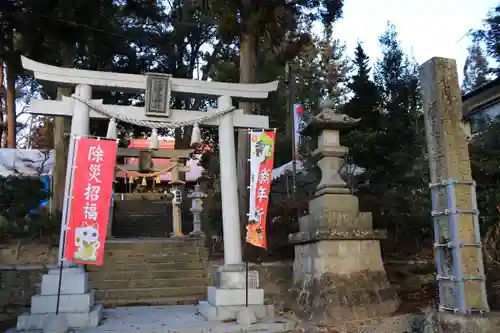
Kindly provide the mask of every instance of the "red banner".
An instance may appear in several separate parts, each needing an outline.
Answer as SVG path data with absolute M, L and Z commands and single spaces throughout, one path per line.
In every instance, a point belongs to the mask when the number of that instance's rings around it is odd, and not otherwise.
M 88 138 L 79 138 L 76 143 L 76 158 L 74 162 L 74 173 L 71 193 L 72 198 L 69 211 L 65 245 L 64 260 L 77 263 L 103 265 L 104 246 L 107 233 L 107 228 L 109 217 L 117 149 L 117 142 L 113 140 L 103 140 Z
M 250 144 L 251 148 L 250 159 L 250 201 L 249 220 L 247 226 L 247 230 L 246 241 L 252 245 L 266 249 L 267 247 L 267 239 L 266 224 L 272 176 L 274 157 L 275 131 L 265 131 L 261 132 L 250 132 Z

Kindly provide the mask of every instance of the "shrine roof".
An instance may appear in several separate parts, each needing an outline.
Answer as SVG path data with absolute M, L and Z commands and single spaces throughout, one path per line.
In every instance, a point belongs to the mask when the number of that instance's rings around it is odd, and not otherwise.
M 186 181 L 191 182 L 196 182 L 201 176 L 203 169 L 198 162 L 199 155 L 195 159 L 187 159 L 186 164 L 190 169 L 186 174 Z M 149 139 L 130 139 L 128 148 L 149 149 Z M 159 141 L 159 149 L 171 150 L 175 149 L 175 139 L 163 139 Z M 159 158 L 153 158 L 152 161 L 154 165 L 158 167 L 167 166 L 169 163 L 169 159 Z M 137 158 L 128 157 L 126 160 L 126 164 L 131 165 L 139 165 L 139 159 Z M 164 173 L 160 175 L 161 182 L 166 182 L 171 180 L 171 173 Z M 116 172 L 116 178 L 126 178 L 126 172 L 120 170 Z
M 463 105 L 463 109 L 462 113 L 464 117 L 470 116 L 471 115 L 493 105 L 500 103 L 500 77 L 483 85 L 478 88 L 467 93 L 462 96 Z
M 149 140 L 147 139 L 130 139 L 128 148 L 141 148 L 148 149 L 149 147 Z M 175 140 L 173 139 L 162 139 L 164 140 L 159 140 L 159 149 L 175 149 Z

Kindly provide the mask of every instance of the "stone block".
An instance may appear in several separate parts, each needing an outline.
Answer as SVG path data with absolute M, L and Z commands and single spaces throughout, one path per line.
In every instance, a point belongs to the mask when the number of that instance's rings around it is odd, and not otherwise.
M 75 312 L 88 313 L 94 303 L 94 294 L 92 291 L 91 293 L 66 295 L 60 295 L 59 308 L 59 312 Z M 31 304 L 31 314 L 42 314 L 55 313 L 57 306 L 57 295 L 36 295 L 32 297 Z
M 83 265 L 77 265 L 73 263 L 65 261 L 63 265 L 63 276 L 68 275 L 77 275 L 85 272 Z M 53 265 L 48 272 L 48 274 L 55 275 L 59 275 L 60 271 L 61 271 L 60 266 L 56 265 Z
M 377 240 L 326 240 L 295 245 L 294 278 L 301 278 L 305 273 L 319 278 L 322 274 L 331 273 L 343 275 L 356 274 L 365 271 L 384 271 L 383 264 L 381 257 L 380 242 Z
M 48 316 L 48 317 L 44 325 L 43 332 L 44 333 L 65 333 L 69 330 L 68 322 L 65 314 L 59 314 L 57 315 Z
M 317 322 L 333 324 L 341 323 L 347 320 L 363 320 L 379 316 L 391 315 L 399 307 L 399 299 L 395 291 L 390 285 L 385 272 L 386 271 L 361 271 L 348 274 L 338 274 L 334 272 L 326 273 L 318 277 L 308 276 L 301 279 L 295 279 L 292 289 L 292 299 L 298 300 L 293 310 L 300 317 Z
M 89 290 L 87 272 L 71 273 L 67 273 L 63 271 L 61 281 L 61 285 L 60 294 L 86 294 Z M 42 278 L 41 291 L 41 295 L 57 295 L 58 291 L 59 281 L 59 270 L 57 270 L 57 274 L 54 274 L 50 271 L 49 274 L 44 274 Z
M 371 213 L 361 213 L 353 211 L 348 212 L 336 211 L 325 211 L 324 213 L 315 215 L 315 224 L 316 229 L 324 229 L 347 230 L 358 229 L 369 230 L 373 230 L 372 218 Z
M 225 271 L 223 267 L 216 269 L 215 276 L 215 286 L 220 289 L 246 289 L 246 271 Z M 250 270 L 248 273 L 248 288 L 253 289 L 259 288 L 259 276 L 258 271 Z
M 326 213 L 331 211 L 335 212 L 354 213 L 359 213 L 359 201 L 357 197 L 350 194 L 324 194 L 313 199 L 309 203 L 309 211 L 313 219 L 317 219 Z
M 75 312 L 73 313 L 64 313 L 65 317 L 66 316 L 69 328 L 89 328 L 98 326 L 103 314 L 103 309 L 102 305 L 94 306 L 90 312 L 82 313 Z M 36 314 L 24 313 L 18 317 L 17 324 L 17 331 L 34 330 L 44 329 L 43 328 L 48 318 L 55 314 Z
M 360 213 L 354 211 L 350 212 L 332 211 L 326 211 L 322 213 L 313 215 L 307 215 L 299 218 L 299 228 L 301 232 L 315 232 L 318 230 L 332 230 L 345 231 L 357 229 L 369 231 L 373 229 L 372 217 L 371 213 L 360 212 Z
M 222 306 L 245 305 L 246 297 L 246 289 L 219 289 L 213 286 L 209 286 L 207 290 L 207 298 L 208 302 L 216 306 Z M 259 305 L 264 304 L 264 289 L 248 289 L 248 304 L 255 305 Z
M 200 301 L 198 307 L 198 312 L 206 319 L 210 321 L 236 320 L 239 314 L 245 307 L 244 305 L 234 306 L 216 306 L 206 301 Z M 258 320 L 266 318 L 274 321 L 275 315 L 275 310 L 273 305 L 249 305 L 249 307 Z
M 314 229 L 314 222 L 311 215 L 306 215 L 298 218 L 299 226 L 299 230 L 302 232 L 310 232 L 308 231 Z
M 237 318 L 237 324 L 239 325 L 243 325 L 245 326 L 253 324 L 257 322 L 257 318 L 252 309 L 253 308 L 247 307 L 245 307 L 238 313 Z

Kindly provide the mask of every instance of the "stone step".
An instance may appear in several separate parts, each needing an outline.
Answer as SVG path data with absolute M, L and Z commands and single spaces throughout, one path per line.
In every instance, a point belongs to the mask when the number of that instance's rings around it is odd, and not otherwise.
M 128 240 L 124 239 L 118 241 L 110 240 L 106 241 L 106 250 L 121 251 L 129 251 L 135 253 L 156 251 L 154 252 L 169 250 L 178 251 L 182 249 L 194 249 L 198 247 L 198 239 L 192 239 L 187 237 L 182 239 L 172 238 L 142 239 L 133 239 Z
M 93 281 L 91 280 L 93 287 L 99 290 L 122 289 L 154 288 L 159 288 L 182 287 L 187 288 L 203 286 L 203 287 L 207 287 L 210 279 L 201 277 L 197 278 L 165 278 L 137 279 L 115 280 L 109 279 L 107 276 L 104 280 L 100 279 Z
M 116 214 L 124 215 L 129 214 L 135 215 L 136 214 L 143 213 L 151 215 L 165 215 L 166 217 L 170 214 L 172 214 L 172 205 L 165 206 L 161 206 L 156 206 L 135 207 L 129 206 L 115 206 L 113 212 Z
M 96 303 L 102 304 L 106 308 L 122 307 L 145 306 L 168 305 L 191 305 L 198 304 L 198 302 L 206 299 L 206 295 L 193 295 L 174 297 L 151 298 L 139 299 L 110 299 L 103 301 L 99 301 Z
M 147 198 L 143 196 L 145 195 L 141 194 L 136 194 L 135 200 L 121 200 L 121 194 L 115 194 L 115 201 L 113 201 L 117 204 L 124 204 L 128 203 L 135 204 L 139 204 L 143 203 L 148 204 L 160 204 L 162 203 L 172 201 L 170 200 L 164 200 L 166 199 L 164 194 L 156 194 L 156 199 L 152 198 L 153 197 Z
M 159 201 L 155 202 L 139 201 L 130 201 L 116 202 L 115 200 L 115 204 L 114 208 L 116 208 L 120 210 L 129 210 L 127 211 L 136 210 L 140 210 L 148 208 L 153 209 L 159 210 L 160 209 L 171 209 L 172 207 L 171 201 Z
M 140 263 L 120 263 L 106 262 L 103 266 L 91 265 L 87 265 L 87 271 L 92 272 L 102 272 L 125 271 L 141 271 L 145 270 L 156 271 L 171 271 L 176 270 L 180 271 L 191 270 L 203 270 L 203 265 L 201 261 L 193 262 L 173 263 L 151 263 L 146 266 Z
M 159 225 L 151 224 L 149 220 L 145 221 L 137 220 L 130 224 L 124 224 L 114 223 L 113 228 L 112 235 L 116 237 L 128 238 L 135 237 L 169 237 L 173 229 L 173 225 Z M 183 222 L 181 225 L 182 232 L 187 236 L 193 229 L 193 225 L 191 221 L 187 222 Z M 130 234 L 133 236 L 119 236 L 121 235 L 125 235 Z
M 170 235 L 172 231 L 170 227 L 170 229 L 152 230 L 144 230 L 138 231 L 138 229 L 137 228 L 131 229 L 126 230 L 116 229 L 113 228 L 113 236 L 117 238 L 128 238 L 136 236 L 139 237 L 157 237 L 159 236 L 166 237 Z
M 152 215 L 158 214 L 167 216 L 172 213 L 172 205 L 162 205 L 146 206 L 140 207 L 141 206 L 122 205 L 119 206 L 115 206 L 113 212 L 116 214 L 124 215 L 128 213 L 133 214 L 144 213 Z
M 173 220 L 171 216 L 148 214 L 142 213 L 138 213 L 133 215 L 129 214 L 121 216 L 115 213 L 113 222 L 121 226 L 134 225 L 139 222 L 144 222 L 148 224 L 142 226 L 142 227 L 147 226 L 168 226 L 172 224 L 171 220 Z
M 149 225 L 171 225 L 172 215 L 159 214 L 155 214 L 150 212 L 133 212 L 135 213 L 114 214 L 114 221 L 120 225 L 124 225 L 128 224 L 132 225 L 138 221 L 147 221 Z
M 95 290 L 95 295 L 97 300 L 126 299 L 136 299 L 159 298 L 175 298 L 194 295 L 205 295 L 207 290 L 206 286 L 193 286 L 188 288 L 184 287 L 147 288 L 119 289 Z
M 203 278 L 207 274 L 203 269 L 181 270 L 163 270 L 155 271 L 148 268 L 147 269 L 127 271 L 126 270 L 116 271 L 112 270 L 92 271 L 88 272 L 89 280 L 94 281 L 121 280 L 158 279 L 173 279 L 196 278 Z
M 155 201 L 141 200 L 125 200 L 127 201 L 115 200 L 114 202 L 116 206 L 125 207 L 142 207 L 151 206 L 149 207 L 156 206 L 171 206 L 172 199 L 169 200 L 159 200 Z
M 172 225 L 172 215 L 158 214 L 160 213 L 155 214 L 150 212 L 143 212 L 145 213 L 137 212 L 133 213 L 115 214 L 114 215 L 113 223 L 117 224 L 121 226 L 134 225 L 139 222 L 146 222 L 148 226 L 168 226 Z M 181 218 L 191 222 L 193 216 L 189 214 L 181 214 Z
M 115 252 L 111 254 L 104 257 L 105 262 L 113 265 L 118 264 L 141 264 L 168 263 L 178 263 L 195 262 L 200 261 L 200 256 L 197 254 L 183 254 L 175 255 L 159 253 L 155 253 L 143 254 L 135 255 L 126 253 L 120 254 Z

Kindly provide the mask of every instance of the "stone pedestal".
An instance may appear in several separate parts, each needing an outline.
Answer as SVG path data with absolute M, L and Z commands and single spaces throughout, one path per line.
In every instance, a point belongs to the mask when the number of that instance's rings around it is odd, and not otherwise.
M 207 300 L 199 303 L 198 308 L 199 313 L 209 321 L 213 321 L 236 320 L 240 311 L 246 306 L 246 276 L 245 267 L 241 265 L 228 265 L 216 269 L 215 276 L 215 286 L 208 287 Z M 259 320 L 268 317 L 274 318 L 274 307 L 271 305 L 264 305 L 264 290 L 259 287 L 259 280 L 258 271 L 248 271 L 248 305 Z
M 289 236 L 289 240 L 295 245 L 294 278 L 292 292 L 293 299 L 297 300 L 295 312 L 305 319 L 319 323 L 333 324 L 350 320 L 364 319 L 377 316 L 390 314 L 395 311 L 399 303 L 397 295 L 389 282 L 383 266 L 379 240 L 385 237 L 385 230 L 373 230 L 371 213 L 359 212 L 358 198 L 350 194 L 345 182 L 341 179 L 339 171 L 343 163 L 342 157 L 347 153 L 347 148 L 339 145 L 339 130 L 354 125 L 357 121 L 344 115 L 336 114 L 330 109 L 325 109 L 304 128 L 303 134 L 319 137 L 318 148 L 314 153 L 322 173 L 322 178 L 316 190 L 315 197 L 309 204 L 309 214 L 299 220 L 300 232 Z
M 76 328 L 97 327 L 102 317 L 102 305 L 95 305 L 93 291 L 89 290 L 87 274 L 82 267 L 72 267 L 63 267 L 60 292 L 59 305 L 59 314 L 66 316 L 69 328 Z M 40 294 L 32 297 L 30 312 L 20 315 L 17 322 L 17 330 L 25 330 L 42 329 L 48 320 L 56 314 L 58 289 L 59 285 L 60 268 L 57 267 L 52 269 L 42 277 L 41 290 Z

